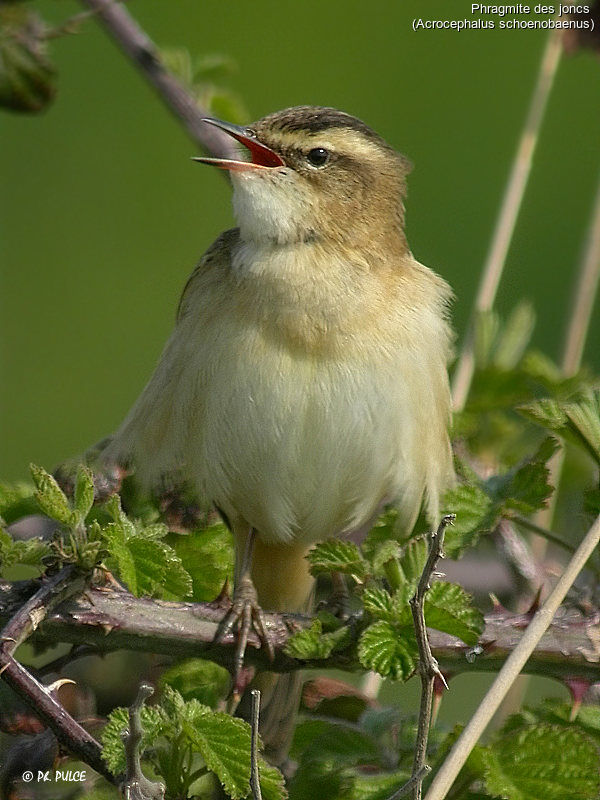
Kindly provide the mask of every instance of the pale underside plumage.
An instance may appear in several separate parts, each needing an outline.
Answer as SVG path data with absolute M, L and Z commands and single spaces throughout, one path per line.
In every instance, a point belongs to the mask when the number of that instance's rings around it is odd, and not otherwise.
M 424 492 L 429 517 L 437 516 L 440 494 L 451 480 L 452 468 L 447 431 L 450 405 L 446 366 L 451 335 L 445 317 L 450 290 L 442 279 L 406 255 L 401 264 L 374 265 L 356 254 L 308 242 L 285 245 L 242 241 L 238 229 L 224 233 L 204 256 L 185 289 L 176 326 L 152 378 L 105 452 L 106 460 L 129 463 L 144 486 L 156 487 L 172 479 L 189 481 L 205 503 L 219 506 L 235 526 L 253 526 L 263 542 L 312 542 L 365 527 L 384 501 L 396 502 L 406 527 L 415 520 Z

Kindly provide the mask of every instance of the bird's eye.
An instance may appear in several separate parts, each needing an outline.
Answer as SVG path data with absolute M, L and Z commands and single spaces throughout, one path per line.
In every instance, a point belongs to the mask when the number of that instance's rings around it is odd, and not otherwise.
M 329 158 L 329 151 L 321 147 L 310 150 L 307 155 L 307 158 L 311 165 L 315 167 L 323 167 L 328 162 Z

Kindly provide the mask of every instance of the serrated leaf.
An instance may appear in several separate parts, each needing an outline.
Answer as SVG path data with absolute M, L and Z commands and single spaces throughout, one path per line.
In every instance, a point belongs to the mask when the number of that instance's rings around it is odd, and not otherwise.
M 359 660 L 363 667 L 377 672 L 385 677 L 390 677 L 397 680 L 406 680 L 414 671 L 418 657 L 418 652 L 414 635 L 409 628 L 398 630 L 392 623 L 383 620 L 375 623 L 366 629 L 361 636 L 358 647 Z
M 195 713 L 193 723 L 189 720 L 184 720 L 182 728 L 187 738 L 202 757 L 208 769 L 216 775 L 233 800 L 247 797 L 249 790 L 250 762 L 250 726 L 242 720 L 220 712 L 214 712 L 206 708 L 203 714 Z
M 136 592 L 138 596 L 146 595 L 150 596 L 158 592 L 161 588 L 165 578 L 166 566 L 164 553 L 160 543 L 136 536 L 130 538 L 127 542 L 127 546 L 132 556 L 136 575 Z
M 82 520 L 85 520 L 94 503 L 94 488 L 93 475 L 90 469 L 84 465 L 79 465 L 76 478 L 74 494 L 74 503 L 75 509 L 81 517 Z
M 116 523 L 110 523 L 102 529 L 102 535 L 105 547 L 108 552 L 107 562 L 112 570 L 116 572 L 120 578 L 127 586 L 133 595 L 138 595 L 138 585 L 136 568 L 134 559 L 126 539 L 123 526 Z
M 577 433 L 590 454 L 597 464 L 600 465 L 600 391 L 587 393 L 580 402 L 564 404 L 564 408 L 571 426 Z
M 535 726 L 511 731 L 510 735 L 501 738 L 485 751 L 485 785 L 489 793 L 514 800 L 596 800 L 600 793 L 600 778 L 598 749 L 592 740 L 578 730 L 557 725 L 540 724 Z
M 33 480 L 36 487 L 35 498 L 41 511 L 49 517 L 58 521 L 66 525 L 72 525 L 75 521 L 75 517 L 66 496 L 53 477 L 42 468 L 31 463 L 30 469 Z
M 204 530 L 186 535 L 171 533 L 166 540 L 179 557 L 186 571 L 192 577 L 192 597 L 195 602 L 211 601 L 219 594 L 227 578 L 231 580 L 233 572 L 233 543 L 231 534 L 223 524 L 219 523 Z
M 414 539 L 403 546 L 399 561 L 404 574 L 409 584 L 416 586 L 427 560 L 429 548 L 426 535 L 422 535 Z
M 522 415 L 533 421 L 543 427 L 557 433 L 561 433 L 565 427 L 567 422 L 567 417 L 559 401 L 549 398 L 544 398 L 528 404 L 521 405 L 518 410 Z
M 110 712 L 107 723 L 101 732 L 100 739 L 103 746 L 102 757 L 109 768 L 115 775 L 125 772 L 126 760 L 122 733 L 129 728 L 129 718 L 128 709 L 120 707 Z M 143 734 L 140 746 L 140 753 L 152 746 L 163 733 L 164 724 L 159 708 L 143 706 L 141 710 L 141 719 Z
M 476 644 L 484 628 L 484 618 L 480 611 L 471 604 L 472 597 L 465 592 L 459 585 L 440 581 L 433 583 L 425 598 L 425 618 L 427 627 L 441 631 L 457 637 L 467 644 L 472 646 Z
M 179 663 L 167 669 L 160 678 L 160 682 L 163 687 L 168 685 L 179 693 L 185 701 L 195 699 L 204 705 L 215 708 L 219 701 L 226 695 L 229 688 L 230 680 L 229 672 L 223 667 L 213 662 L 204 659 L 194 658 Z
M 489 531 L 493 526 L 496 519 L 492 500 L 480 487 L 472 484 L 461 484 L 448 491 L 444 498 L 444 513 L 456 513 L 456 519 L 452 527 L 446 529 L 444 551 L 450 558 L 458 558 L 466 548 L 476 544 L 481 534 Z
M 310 627 L 294 634 L 285 645 L 284 652 L 291 657 L 301 660 L 327 659 L 331 654 L 347 645 L 351 638 L 349 629 L 345 626 L 324 634 L 321 619 L 315 618 L 311 623 Z
M 263 758 L 259 758 L 259 777 L 262 796 L 264 800 L 285 800 L 288 796 L 284 777 L 280 770 L 266 762 Z
M 190 596 L 193 588 L 192 578 L 183 566 L 181 560 L 172 548 L 163 542 L 156 542 L 162 551 L 163 559 L 163 569 L 164 573 L 157 595 L 165 599 L 174 600 L 181 600 Z
M 409 601 L 414 592 L 414 587 L 405 583 L 399 590 L 391 594 L 387 590 L 377 587 L 370 587 L 364 590 L 361 596 L 364 608 L 376 618 L 396 623 L 401 626 L 413 624 L 409 605 Z
M 368 612 L 378 619 L 391 621 L 395 618 L 392 597 L 388 591 L 382 588 L 376 587 L 368 587 L 363 592 L 361 596 L 364 608 Z
M 597 464 L 600 464 L 600 391 L 586 391 L 582 397 L 575 401 L 570 401 L 551 399 L 544 399 L 520 406 L 518 410 L 523 415 L 545 428 L 554 432 L 568 440 L 584 447 Z
M 365 578 L 368 570 L 368 566 L 355 543 L 333 538 L 315 545 L 309 552 L 307 557 L 311 567 L 311 574 L 316 575 L 324 573 L 338 572 L 354 576 L 359 579 Z
M 554 438 L 546 438 L 535 453 L 519 465 L 503 475 L 494 476 L 486 481 L 485 486 L 490 495 L 502 508 L 503 512 L 513 510 L 525 515 L 529 515 L 545 506 L 547 498 L 552 494 L 553 488 L 548 482 L 550 473 L 547 463 L 558 448 L 558 444 Z

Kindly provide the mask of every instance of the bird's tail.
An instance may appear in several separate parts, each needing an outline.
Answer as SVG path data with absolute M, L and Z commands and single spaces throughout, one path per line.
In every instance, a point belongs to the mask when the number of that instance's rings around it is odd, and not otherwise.
M 314 579 L 309 572 L 309 564 L 305 557 L 308 549 L 306 545 L 276 545 L 264 543 L 258 538 L 254 546 L 252 565 L 252 577 L 261 607 L 265 610 L 305 613 L 311 610 L 313 601 Z M 256 676 L 242 699 L 238 713 L 246 719 L 250 718 L 250 689 L 261 690 L 260 731 L 264 746 L 265 755 L 272 764 L 281 766 L 285 763 L 291 742 L 302 689 L 302 677 L 300 671 L 278 674 L 264 671 Z

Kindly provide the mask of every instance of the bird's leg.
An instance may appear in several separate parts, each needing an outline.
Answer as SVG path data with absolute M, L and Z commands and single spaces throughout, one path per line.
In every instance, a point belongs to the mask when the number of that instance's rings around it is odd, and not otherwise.
M 221 621 L 214 639 L 215 643 L 221 642 L 237 623 L 237 644 L 234 659 L 233 688 L 233 695 L 238 694 L 248 636 L 252 627 L 257 634 L 271 661 L 274 659 L 274 648 L 266 630 L 263 612 L 259 604 L 256 590 L 251 577 L 252 557 L 255 534 L 255 530 L 250 528 L 246 537 L 241 565 L 236 570 L 236 579 L 232 603 L 231 607 Z
M 350 597 L 345 578 L 343 573 L 337 572 L 331 572 L 332 590 L 331 594 L 327 600 L 319 604 L 319 608 L 328 611 L 337 617 L 342 620 L 347 620 L 350 615 Z

